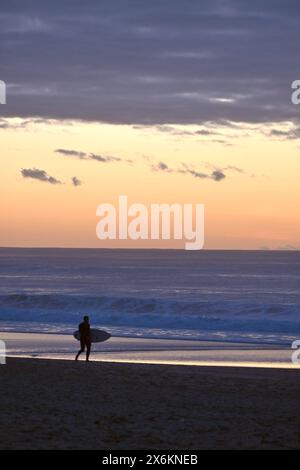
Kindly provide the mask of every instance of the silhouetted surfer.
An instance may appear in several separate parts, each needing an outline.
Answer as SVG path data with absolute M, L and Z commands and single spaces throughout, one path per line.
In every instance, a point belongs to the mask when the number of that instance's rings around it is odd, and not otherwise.
M 78 360 L 79 355 L 86 349 L 86 361 L 89 361 L 90 352 L 91 348 L 91 336 L 89 318 L 88 316 L 84 316 L 83 321 L 79 326 L 80 340 L 81 349 L 78 352 L 76 356 L 75 360 Z

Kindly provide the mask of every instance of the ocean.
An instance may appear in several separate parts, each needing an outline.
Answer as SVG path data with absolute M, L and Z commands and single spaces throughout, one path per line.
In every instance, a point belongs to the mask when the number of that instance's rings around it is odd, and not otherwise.
M 45 249 L 1 248 L 0 253 L 0 331 L 69 333 L 75 330 L 83 315 L 88 313 L 93 326 L 109 330 L 113 335 L 138 337 L 194 339 L 251 342 L 267 344 L 290 344 L 293 339 L 300 339 L 300 252 L 280 251 L 231 251 L 123 250 L 79 249 Z

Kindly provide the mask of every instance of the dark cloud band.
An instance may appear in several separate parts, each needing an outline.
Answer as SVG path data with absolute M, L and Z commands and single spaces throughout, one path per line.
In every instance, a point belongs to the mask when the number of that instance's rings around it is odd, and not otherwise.
M 297 59 L 299 50 L 299 30 L 300 2 L 293 0 L 282 2 L 275 0 L 213 0 L 189 0 L 188 6 L 181 0 L 169 0 L 162 2 L 107 0 L 100 1 L 42 2 L 35 0 L 26 3 L 3 0 L 1 4 L 0 25 L 0 51 L 3 70 L 1 78 L 7 85 L 7 104 L 1 108 L 2 116 L 8 116 L 80 119 L 132 124 L 191 123 L 226 120 L 244 122 L 262 122 L 299 121 L 299 107 L 291 105 L 290 84 L 298 77 Z

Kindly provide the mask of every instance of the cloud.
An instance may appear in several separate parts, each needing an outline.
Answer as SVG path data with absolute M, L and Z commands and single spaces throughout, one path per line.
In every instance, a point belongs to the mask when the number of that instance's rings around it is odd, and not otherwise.
M 201 129 L 194 132 L 195 136 L 196 135 L 208 136 L 212 134 L 216 134 L 217 133 L 206 129 Z
M 175 169 L 170 167 L 164 162 L 160 161 L 160 162 L 151 165 L 152 170 L 156 172 L 174 173 L 185 174 L 189 174 L 195 178 L 204 179 L 211 179 L 218 182 L 226 178 L 226 176 L 223 170 L 219 170 L 215 169 L 210 173 L 206 173 L 196 170 L 185 163 L 182 163 L 180 168 Z
M 246 174 L 244 173 L 246 172 L 242 169 L 238 167 L 230 165 L 231 166 L 227 166 L 226 169 L 240 173 Z
M 31 124 L 31 120 L 25 120 L 18 122 L 10 122 L 9 120 L 5 119 L 0 119 L 0 129 L 12 129 L 14 130 L 19 129 L 23 129 L 27 127 L 30 122 Z
M 110 162 L 117 161 L 121 161 L 123 160 L 119 157 L 107 156 L 99 155 L 91 153 L 88 157 L 89 159 L 94 160 L 101 162 Z
M 298 128 L 287 129 L 289 130 L 277 129 L 276 128 L 272 129 L 269 133 L 269 136 L 274 137 L 281 139 L 290 140 L 299 139 L 300 137 L 300 127 L 296 127 Z
M 120 157 L 110 156 L 101 155 L 92 153 L 88 153 L 76 150 L 59 148 L 54 151 L 54 152 L 62 155 L 65 156 L 78 158 L 82 160 L 92 160 L 104 163 L 111 162 L 121 162 L 132 163 L 132 160 L 128 159 L 124 159 Z
M 159 162 L 158 165 L 159 169 L 164 170 L 169 170 L 168 165 L 163 162 Z
M 185 169 L 180 171 L 179 172 L 192 175 L 193 177 L 203 179 L 211 179 L 217 182 L 218 182 L 226 178 L 226 177 L 225 173 L 221 170 L 214 170 L 209 174 L 197 171 L 193 169 L 192 169 L 185 165 Z
M 21 120 L 19 118 L 18 120 L 6 118 L 7 119 L 0 118 L 0 129 L 10 129 L 14 130 L 21 129 L 25 129 L 29 127 L 30 126 L 34 126 L 39 124 L 43 124 L 50 125 L 61 123 L 55 119 L 33 118 Z M 72 121 L 65 121 L 64 124 L 72 125 Z
M 292 105 L 290 84 L 296 77 L 295 58 L 298 54 L 300 2 L 293 0 L 283 2 L 272 0 L 190 0 L 188 10 L 183 0 L 167 0 L 163 2 L 125 2 L 121 0 L 83 3 L 78 0 L 71 2 L 31 0 L 24 2 L 1 2 L 0 26 L 1 60 L 7 85 L 8 103 L 2 111 L 2 116 L 37 117 L 61 119 L 73 119 L 128 124 L 180 124 L 229 121 L 254 123 L 299 121 L 299 106 Z
M 81 152 L 74 150 L 65 149 L 59 148 L 60 149 L 56 149 L 55 152 L 66 156 L 76 157 L 80 159 L 86 158 L 86 154 L 83 152 Z
M 169 173 L 174 171 L 165 163 L 161 161 L 155 164 L 152 164 L 151 167 L 153 171 L 158 171 L 169 172 Z
M 153 130 L 154 129 L 160 132 L 165 133 L 176 136 L 190 136 L 195 137 L 202 136 L 206 137 L 216 135 L 220 133 L 217 130 L 213 129 L 204 128 L 196 130 L 188 130 L 184 128 L 174 127 L 174 126 L 162 124 L 163 125 L 133 125 L 133 129 L 149 129 Z M 212 125 L 214 123 L 206 123 L 207 125 L 210 124 Z M 216 139 L 215 142 L 219 142 Z M 229 123 L 227 127 L 229 127 Z M 226 141 L 221 141 L 224 142 Z
M 184 162 L 182 162 L 180 168 L 172 168 L 166 163 L 161 161 L 157 163 L 153 163 L 152 158 L 145 156 L 144 158 L 150 166 L 153 171 L 157 172 L 172 173 L 185 174 L 190 175 L 197 179 L 210 179 L 214 181 L 219 182 L 223 180 L 227 177 L 227 172 L 234 172 L 245 175 L 250 177 L 254 177 L 254 174 L 249 174 L 243 169 L 239 167 L 235 166 L 229 166 L 222 168 L 217 168 L 210 163 L 204 163 L 204 167 L 206 168 L 206 171 L 202 171 L 195 169 L 195 167 Z
M 73 186 L 77 187 L 78 186 L 82 185 L 82 181 L 80 180 L 75 176 L 71 178 L 71 179 Z
M 8 129 L 10 127 L 8 123 L 3 120 L 0 120 L 0 129 Z
M 156 125 L 158 126 L 154 126 L 156 130 L 161 131 L 159 132 L 168 133 L 177 136 L 182 136 L 187 135 L 191 136 L 196 134 L 192 131 L 191 131 L 184 129 L 176 128 L 172 126 L 164 125 Z
M 177 169 L 178 173 L 186 174 L 190 174 L 191 175 L 195 178 L 206 179 L 204 178 L 209 178 L 209 175 L 205 173 L 199 171 L 189 167 L 188 165 L 184 164 L 182 164 L 183 168 L 178 170 Z
M 46 171 L 35 168 L 24 168 L 20 170 L 23 177 L 25 178 L 29 178 L 34 179 L 45 182 L 55 185 L 56 184 L 62 184 L 62 182 L 54 177 L 51 176 L 46 173 Z
M 221 170 L 214 170 L 210 176 L 210 177 L 216 181 L 220 181 L 224 179 L 225 177 L 226 179 L 226 177 L 225 173 Z

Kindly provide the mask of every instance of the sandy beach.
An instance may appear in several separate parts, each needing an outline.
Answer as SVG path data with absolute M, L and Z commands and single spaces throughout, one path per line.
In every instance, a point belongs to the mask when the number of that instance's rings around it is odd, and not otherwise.
M 300 416 L 298 398 L 300 375 L 298 370 L 226 367 L 204 367 L 98 362 L 92 363 L 8 357 L 6 365 L 0 365 L 1 382 L 0 395 L 1 410 L 0 417 L 2 433 L 0 449 L 212 449 L 297 449 L 300 445 Z

